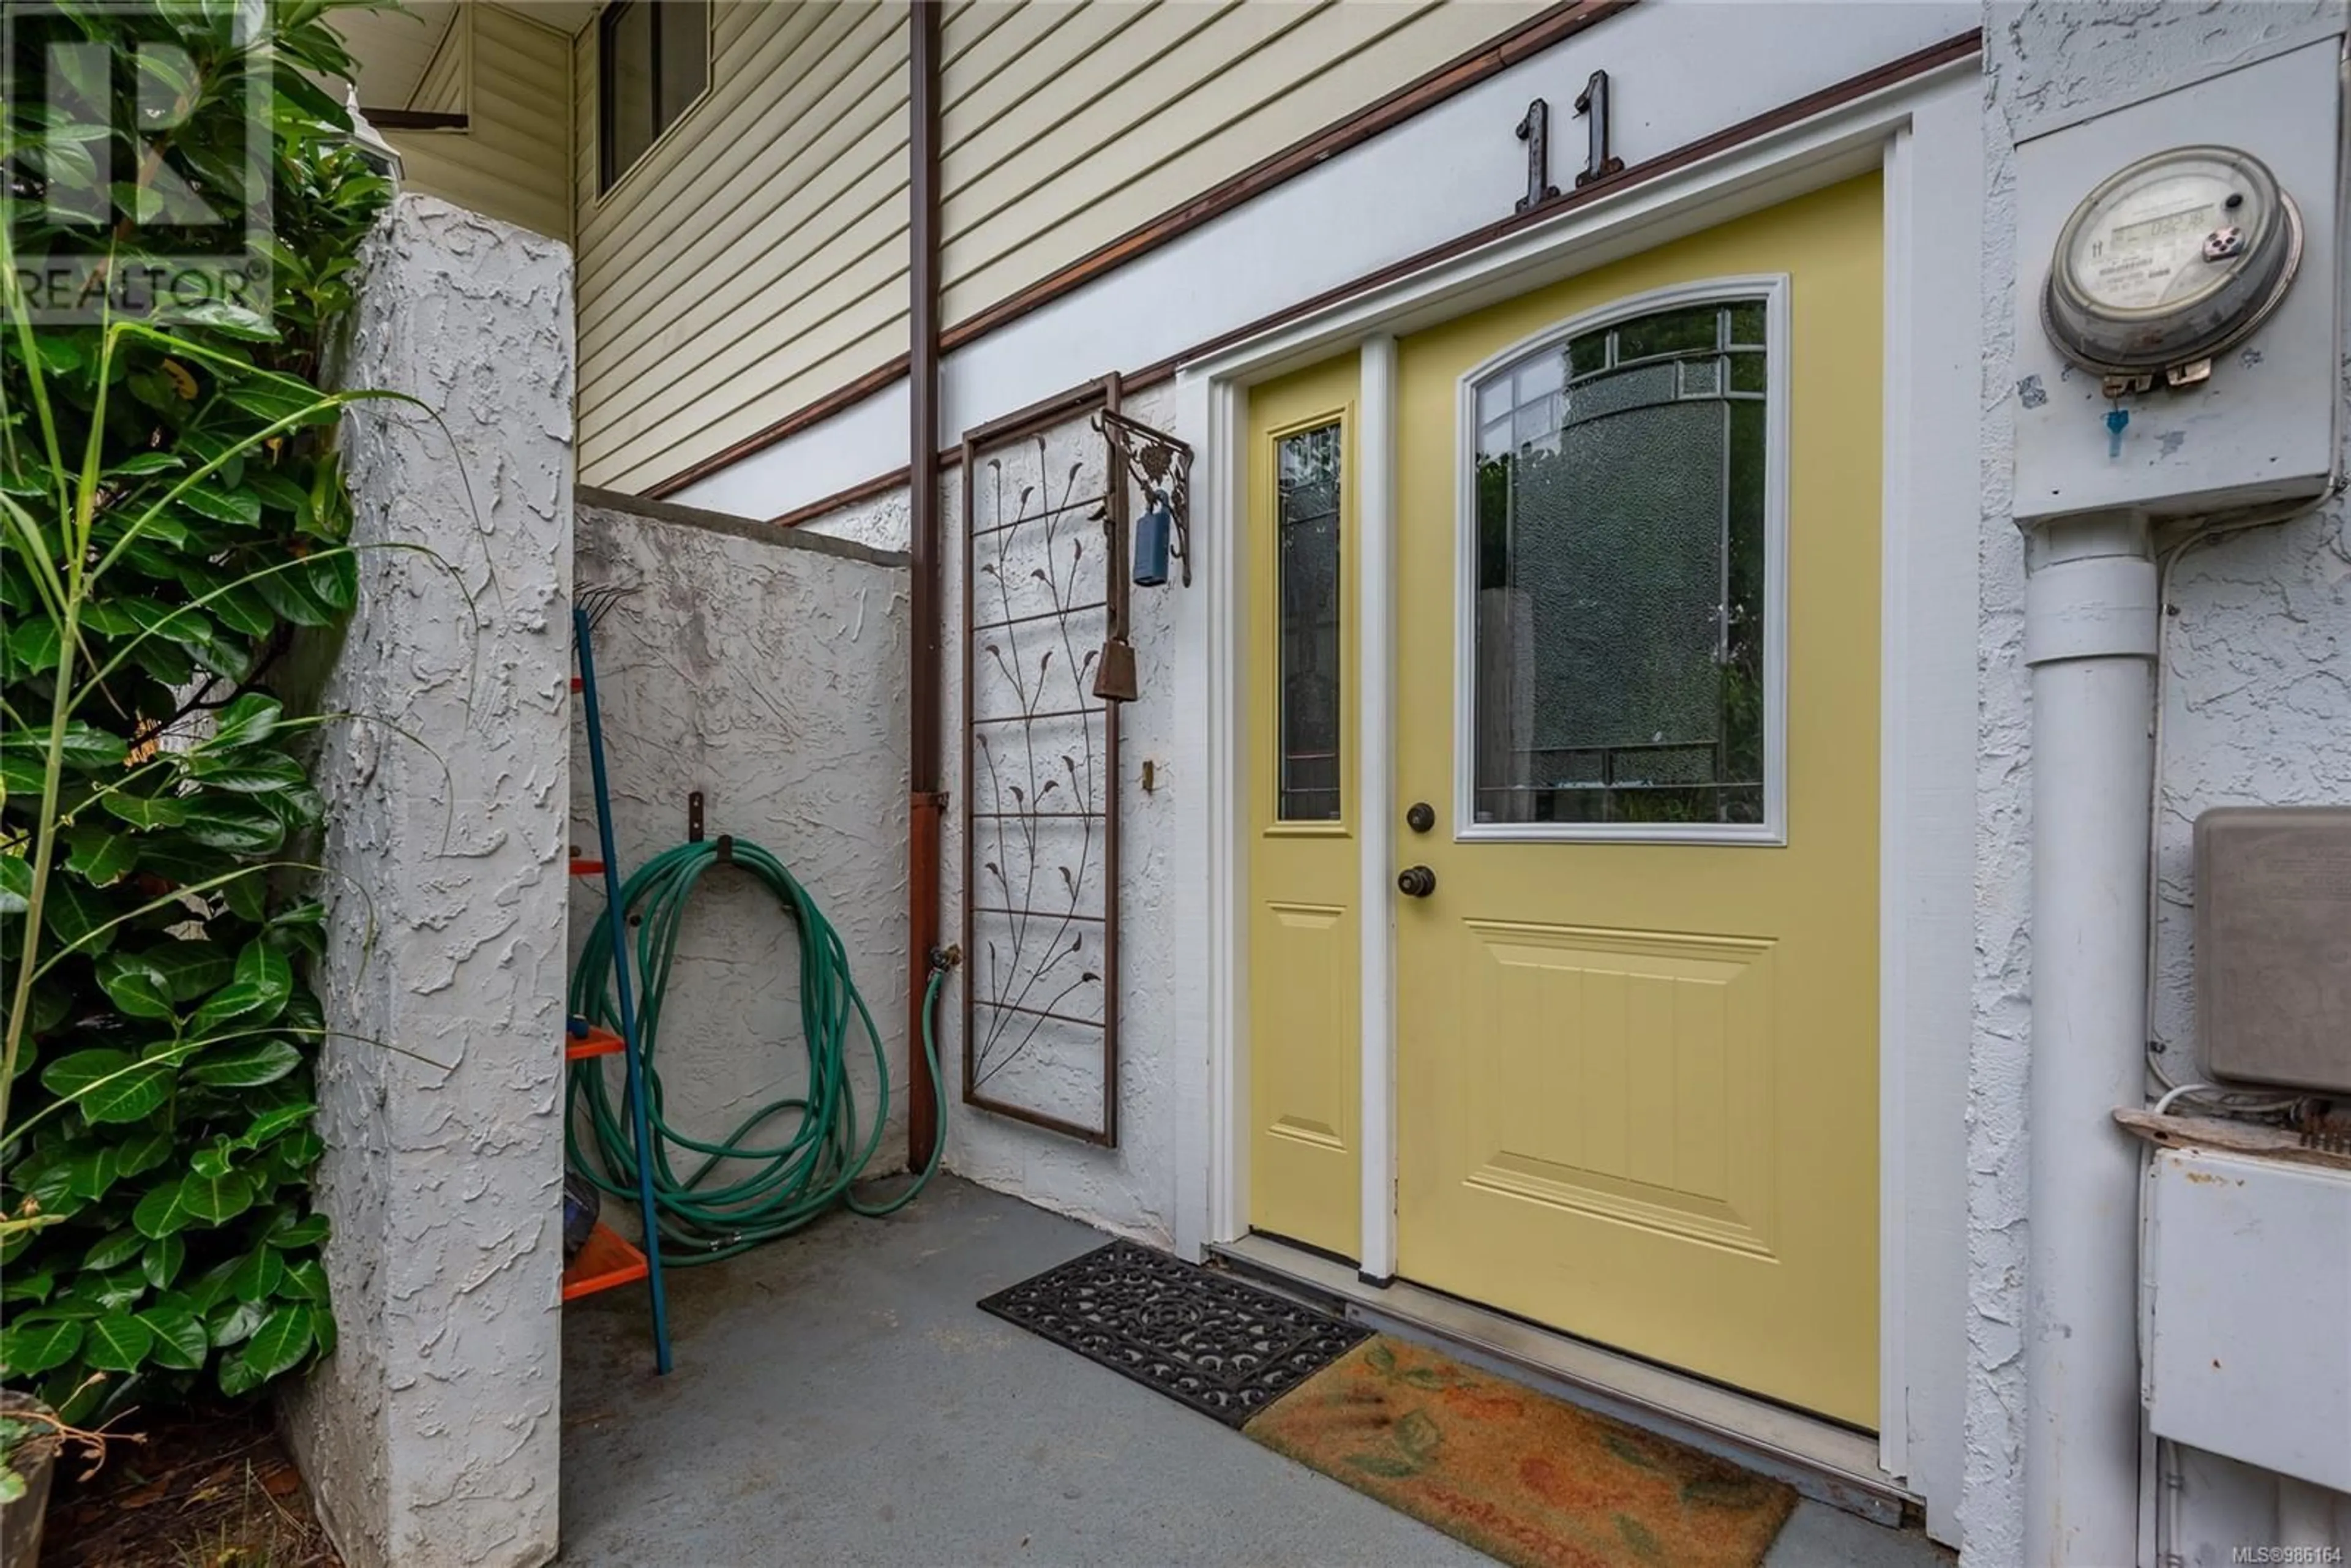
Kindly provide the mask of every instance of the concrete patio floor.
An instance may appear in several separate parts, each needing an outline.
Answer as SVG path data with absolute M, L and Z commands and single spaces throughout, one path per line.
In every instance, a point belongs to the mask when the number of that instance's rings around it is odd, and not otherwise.
M 763 1568 L 771 1564 L 979 1565 L 1389 1564 L 1450 1568 L 1489 1561 L 1448 1538 L 1079 1356 L 977 1311 L 976 1300 L 1102 1243 L 1090 1228 L 945 1176 L 904 1212 L 883 1221 L 841 1216 L 804 1234 L 720 1265 L 672 1271 L 670 1306 L 676 1368 L 666 1379 L 653 1375 L 642 1291 L 615 1291 L 566 1308 L 560 1562 L 577 1568 Z M 1917 1533 L 1889 1531 L 1805 1500 L 1768 1557 L 1769 1568 L 1945 1568 L 1952 1558 Z

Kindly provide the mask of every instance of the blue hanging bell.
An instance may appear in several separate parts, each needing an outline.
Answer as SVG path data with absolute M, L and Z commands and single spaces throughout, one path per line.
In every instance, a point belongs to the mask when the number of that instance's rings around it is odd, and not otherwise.
M 1167 491 L 1160 489 L 1153 491 L 1149 508 L 1134 524 L 1133 582 L 1139 587 L 1164 586 L 1167 580 L 1173 519 Z

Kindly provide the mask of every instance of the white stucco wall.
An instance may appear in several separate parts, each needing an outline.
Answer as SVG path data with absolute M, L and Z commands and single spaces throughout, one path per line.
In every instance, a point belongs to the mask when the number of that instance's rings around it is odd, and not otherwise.
M 315 974 L 330 1033 L 319 1058 L 319 1207 L 335 1224 L 326 1252 L 340 1345 L 290 1404 L 294 1446 L 331 1535 L 353 1568 L 527 1568 L 552 1558 L 557 1545 L 559 1346 L 560 1050 L 564 942 L 571 472 L 572 274 L 566 246 L 428 198 L 405 195 L 370 241 L 345 385 L 406 392 L 440 418 L 387 402 L 360 405 L 345 423 L 360 582 L 359 605 L 325 680 L 321 708 L 356 716 L 326 727 L 316 779 L 328 805 L 322 857 L 329 946 Z
M 1119 1146 L 1107 1150 L 955 1102 L 947 1117 L 946 1166 L 974 1180 L 1117 1232 L 1165 1246 L 1173 1242 L 1177 1182 L 1177 1092 L 1182 1075 L 1206 1072 L 1207 1041 L 1179 1039 L 1174 1019 L 1175 988 L 1204 977 L 1177 976 L 1163 959 L 1175 939 L 1172 877 L 1204 874 L 1196 855 L 1188 865 L 1176 852 L 1174 827 L 1180 791 L 1200 784 L 1170 774 L 1175 717 L 1173 612 L 1181 587 L 1134 591 L 1132 615 L 1141 694 L 1123 713 Z M 951 793 L 960 788 L 963 727 L 958 623 L 962 601 L 961 472 L 953 468 L 941 477 L 942 601 L 949 609 L 943 696 L 943 777 Z M 829 515 L 798 528 L 897 547 L 906 540 L 907 497 L 903 488 Z M 964 821 L 961 801 L 951 800 L 942 844 L 943 940 L 960 941 Z M 1078 418 L 1046 432 L 1048 470 L 1061 476 L 1074 460 L 1091 465 L 1081 488 L 1099 486 L 1102 441 Z M 941 998 L 941 1051 L 949 1085 L 961 1082 L 960 973 Z M 1172 387 L 1164 385 L 1126 399 L 1122 412 L 1165 430 L 1172 425 Z M 1154 789 L 1142 789 L 1144 760 L 1154 762 Z
M 633 586 L 593 632 L 615 836 L 623 876 L 687 839 L 687 794 L 704 792 L 707 837 L 731 834 L 770 850 L 805 887 L 845 945 L 853 979 L 872 1012 L 892 1076 L 888 1124 L 870 1172 L 903 1169 L 905 1151 L 904 977 L 906 973 L 907 577 L 903 555 L 837 539 L 587 491 L 579 513 L 579 584 Z M 669 1124 L 691 1137 L 724 1138 L 760 1106 L 799 1092 L 807 1082 L 797 932 L 770 891 L 744 871 L 718 868 L 705 874 L 687 910 L 661 1015 L 657 1060 Z M 584 725 L 573 732 L 569 841 L 589 860 L 599 854 Z M 861 1130 L 870 1127 L 879 1079 L 867 1040 L 852 1030 L 848 1061 Z M 576 880 L 570 912 L 572 957 L 603 921 L 603 882 Z M 607 1203 L 606 1218 L 626 1235 L 640 1231 L 633 1205 Z
M 2035 4 L 1987 6 L 1980 587 L 1976 970 L 1969 1115 L 1970 1284 L 1965 1561 L 1973 1568 L 2022 1561 L 2028 1033 L 2031 793 L 2027 671 L 2022 664 L 2023 547 L 2011 511 L 2015 287 L 2037 285 L 2042 259 L 2015 254 L 2015 141 L 2216 73 L 2344 25 L 2342 0 L 2261 0 L 2241 4 Z M 2190 830 L 2195 814 L 2211 805 L 2351 800 L 2351 754 L 2338 741 L 2351 711 L 2339 651 L 2351 628 L 2351 550 L 2340 499 L 2320 516 L 2221 542 L 2187 556 L 2172 578 L 2166 673 L 2157 1032 L 2171 1041 L 2192 1041 Z M 2190 1563 L 2228 1563 L 2231 1546 L 2277 1541 L 2273 1481 L 2240 1465 L 2191 1455 L 2176 1550 Z

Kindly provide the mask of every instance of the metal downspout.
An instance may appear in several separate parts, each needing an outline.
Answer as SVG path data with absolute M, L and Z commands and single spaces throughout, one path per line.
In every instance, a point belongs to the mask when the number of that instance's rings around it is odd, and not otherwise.
M 905 1043 L 909 1090 L 908 1155 L 910 1167 L 920 1171 L 929 1162 L 938 1139 L 937 1092 L 923 1051 L 924 1001 L 940 935 L 940 838 L 946 799 L 941 790 L 941 625 L 937 404 L 939 380 L 939 152 L 940 15 L 932 0 L 914 0 L 910 21 L 910 784 L 908 877 L 909 962 Z
M 2031 673 L 2032 798 L 2024 1559 L 2031 1568 L 2132 1562 L 2139 1521 L 2140 1397 L 2137 1344 L 2139 1150 L 2111 1119 L 2116 1107 L 2139 1105 L 2145 1096 L 2147 859 L 2152 769 L 2153 664 L 2158 633 L 2157 576 L 2144 516 L 2121 513 L 2053 519 L 2029 534 L 2024 655 Z

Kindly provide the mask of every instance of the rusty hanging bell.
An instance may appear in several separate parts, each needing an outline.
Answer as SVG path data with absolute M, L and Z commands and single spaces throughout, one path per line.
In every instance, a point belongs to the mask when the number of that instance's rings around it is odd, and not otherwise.
M 1105 641 L 1096 664 L 1092 695 L 1102 700 L 1114 702 L 1133 702 L 1139 698 L 1139 690 L 1134 650 L 1123 636 L 1113 632 Z

